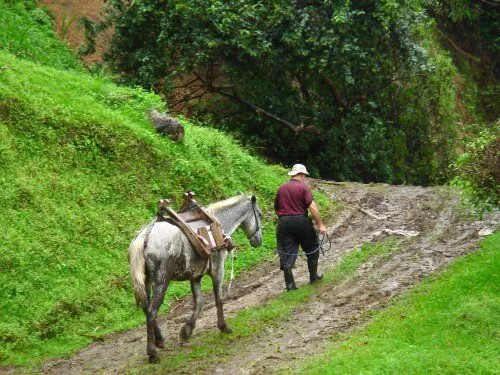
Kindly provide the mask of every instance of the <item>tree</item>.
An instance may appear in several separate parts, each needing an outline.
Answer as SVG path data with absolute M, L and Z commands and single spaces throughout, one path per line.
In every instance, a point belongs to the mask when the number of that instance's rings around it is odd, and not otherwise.
M 326 177 L 363 180 L 426 183 L 439 180 L 444 165 L 449 164 L 449 149 L 444 150 L 441 160 L 433 161 L 438 152 L 437 144 L 448 146 L 446 141 L 440 142 L 443 110 L 450 112 L 448 103 L 434 97 L 433 91 L 451 83 L 451 71 L 443 78 L 447 66 L 435 66 L 437 62 L 422 45 L 431 26 L 422 9 L 414 3 L 394 0 L 272 1 L 138 0 L 130 1 L 110 0 L 108 11 L 116 32 L 107 57 L 126 82 L 152 88 L 165 94 L 171 108 L 189 105 L 196 116 L 210 115 L 218 124 L 238 131 L 242 136 L 268 148 L 268 153 L 287 163 L 301 160 L 310 164 L 312 169 Z M 453 92 L 446 90 L 445 94 L 453 100 Z M 437 75 L 445 81 L 433 79 Z M 449 134 L 452 126 L 446 125 Z

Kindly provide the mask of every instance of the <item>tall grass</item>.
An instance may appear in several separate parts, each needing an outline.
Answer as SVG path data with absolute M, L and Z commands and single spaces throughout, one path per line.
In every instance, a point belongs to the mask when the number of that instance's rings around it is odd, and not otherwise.
M 500 233 L 497 233 L 481 243 L 481 250 L 457 261 L 442 274 L 428 279 L 416 287 L 408 294 L 396 301 L 390 308 L 379 313 L 367 327 L 351 337 L 340 338 L 324 353 L 311 359 L 294 372 L 302 374 L 497 374 L 500 367 L 499 320 L 500 322 L 500 284 L 498 279 L 500 266 Z

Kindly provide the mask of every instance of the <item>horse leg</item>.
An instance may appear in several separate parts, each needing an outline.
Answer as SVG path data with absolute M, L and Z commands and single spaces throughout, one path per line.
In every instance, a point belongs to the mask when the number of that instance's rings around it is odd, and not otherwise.
M 186 342 L 191 335 L 195 327 L 196 321 L 198 319 L 202 306 L 203 302 L 201 288 L 201 280 L 202 276 L 190 280 L 191 289 L 193 297 L 194 303 L 193 312 L 190 318 L 181 329 L 180 335 L 182 342 Z
M 153 289 L 153 295 L 151 300 L 148 304 L 146 311 L 147 331 L 147 353 L 149 357 L 149 362 L 154 363 L 158 362 L 159 358 L 156 352 L 156 344 L 163 344 L 163 339 L 161 335 L 161 332 L 156 321 L 158 310 L 162 303 L 169 283 L 165 280 L 164 282 L 159 282 L 155 283 L 155 287 Z
M 165 347 L 165 342 L 160 329 L 157 321 L 155 320 L 154 332 L 155 338 L 155 346 L 160 349 L 164 349 Z
M 218 327 L 221 332 L 226 333 L 232 333 L 232 329 L 229 327 L 227 325 L 224 318 L 223 306 L 222 293 L 222 283 L 224 270 L 221 267 L 216 274 L 212 276 L 212 280 L 214 293 L 215 297 L 215 302 L 217 310 Z

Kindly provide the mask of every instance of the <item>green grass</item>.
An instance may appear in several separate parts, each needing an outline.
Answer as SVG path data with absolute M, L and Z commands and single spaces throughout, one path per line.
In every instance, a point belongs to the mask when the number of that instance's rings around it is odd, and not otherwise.
M 481 242 L 481 250 L 457 261 L 438 276 L 431 277 L 416 287 L 409 293 L 395 301 L 391 307 L 376 315 L 368 326 L 352 336 L 344 335 L 331 345 L 328 350 L 304 364 L 298 370 L 290 371 L 305 374 L 498 374 L 500 367 L 499 323 L 500 319 L 500 282 L 498 273 L 500 269 L 500 232 Z
M 65 69 L 73 69 L 83 71 L 84 69 L 81 63 L 73 54 L 66 45 L 58 41 L 55 33 L 52 27 L 53 20 L 50 13 L 45 9 L 36 6 L 36 1 L 32 0 L 9 0 L 11 1 L 0 0 L 0 49 L 13 54 L 19 57 L 49 66 Z
M 233 330 L 233 335 L 225 335 L 212 332 L 197 334 L 191 339 L 191 344 L 188 349 L 180 348 L 177 343 L 168 343 L 167 354 L 164 358 L 162 354 L 162 360 L 159 364 L 143 366 L 139 368 L 129 370 L 130 373 L 175 373 L 181 370 L 186 362 L 204 359 L 199 364 L 200 370 L 206 367 L 207 363 L 215 361 L 219 362 L 232 355 L 237 355 L 238 351 L 252 345 L 251 342 L 264 330 L 278 326 L 293 317 L 294 311 L 304 305 L 313 297 L 322 292 L 322 285 L 339 283 L 354 274 L 359 265 L 375 257 L 386 257 L 401 249 L 397 242 L 393 239 L 388 239 L 385 243 L 366 244 L 344 256 L 334 269 L 324 273 L 324 279 L 321 283 L 313 285 L 301 285 L 298 290 L 291 292 L 283 292 L 276 298 L 259 305 L 252 306 L 240 311 L 233 317 L 227 319 L 228 324 Z M 196 372 L 196 368 L 189 369 Z

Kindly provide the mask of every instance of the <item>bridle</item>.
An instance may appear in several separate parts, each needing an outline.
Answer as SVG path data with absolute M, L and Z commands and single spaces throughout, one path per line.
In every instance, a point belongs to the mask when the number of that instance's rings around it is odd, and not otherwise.
M 261 228 L 260 223 L 258 219 L 256 211 L 255 206 L 256 203 L 252 200 L 250 199 L 254 216 L 257 227 L 254 232 L 253 232 L 251 236 L 248 236 L 248 239 L 254 238 L 253 237 Z

